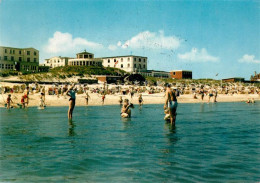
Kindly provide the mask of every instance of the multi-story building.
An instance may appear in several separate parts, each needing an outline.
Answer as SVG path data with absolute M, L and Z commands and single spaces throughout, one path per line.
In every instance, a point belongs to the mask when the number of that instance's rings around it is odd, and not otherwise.
M 39 51 L 33 48 L 17 48 L 0 46 L 0 70 L 7 70 L 26 71 L 36 72 L 38 71 L 39 61 Z
M 102 66 L 102 59 L 98 58 L 94 58 L 94 54 L 84 51 L 84 52 L 76 54 L 77 57 L 76 58 L 72 58 L 68 60 L 68 65 L 73 66 Z
M 67 66 L 68 64 L 68 60 L 71 58 L 67 57 L 56 56 L 54 57 L 53 57 L 49 59 L 45 59 L 44 66 L 48 66 L 51 68 L 49 69 L 62 66 Z
M 177 79 L 192 79 L 192 71 L 184 70 L 174 70 L 170 72 L 171 79 L 172 78 Z
M 103 66 L 106 67 L 112 67 L 121 69 L 127 72 L 132 73 L 142 72 L 147 70 L 147 57 L 137 56 L 132 55 L 128 55 L 126 56 L 120 56 L 108 57 L 104 57 L 100 58 L 103 60 Z

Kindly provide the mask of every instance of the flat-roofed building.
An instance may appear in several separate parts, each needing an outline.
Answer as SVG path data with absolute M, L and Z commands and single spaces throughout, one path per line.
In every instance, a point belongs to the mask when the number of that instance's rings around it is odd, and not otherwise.
M 102 66 L 102 59 L 98 58 L 94 58 L 94 54 L 84 51 L 85 52 L 77 53 L 76 56 L 78 57 L 74 58 L 70 58 L 68 61 L 68 65 L 73 66 Z
M 34 72 L 38 72 L 39 60 L 39 52 L 37 49 L 33 48 L 20 48 L 8 47 L 0 46 L 0 69 L 1 71 L 6 70 L 26 71 Z
M 192 71 L 186 70 L 172 70 L 174 71 L 170 71 L 170 74 L 171 78 L 178 79 L 192 79 Z
M 163 78 L 170 78 L 170 72 L 162 71 L 152 70 L 148 70 L 144 72 L 140 72 L 141 75 L 146 76 L 154 77 Z
M 108 57 L 104 57 L 100 58 L 103 60 L 103 66 L 106 67 L 111 67 L 118 68 L 130 73 L 135 73 L 147 71 L 147 57 L 131 55 L 127 55 L 125 56 L 118 56 Z
M 66 57 L 57 56 L 53 57 L 49 59 L 45 59 L 44 66 L 50 66 L 48 67 L 53 68 L 63 66 L 67 66 L 68 64 L 68 60 L 71 58 L 67 57 Z
M 223 82 L 245 82 L 245 78 L 237 77 L 233 77 L 235 78 L 230 78 L 222 79 Z

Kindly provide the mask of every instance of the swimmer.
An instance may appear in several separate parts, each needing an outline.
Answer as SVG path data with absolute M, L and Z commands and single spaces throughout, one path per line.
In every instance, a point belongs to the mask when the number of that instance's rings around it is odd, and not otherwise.
M 141 93 L 138 98 L 139 103 L 140 107 L 143 103 L 143 100 L 142 95 Z
M 130 118 L 131 116 L 131 112 L 130 107 L 134 108 L 133 107 L 133 104 L 130 103 L 129 105 L 129 101 L 130 100 L 126 99 L 125 98 L 124 103 L 121 110 L 121 117 L 126 118 Z
M 248 101 L 247 99 L 246 103 L 251 103 L 251 101 L 248 97 Z
M 72 116 L 75 105 L 76 97 L 76 93 L 74 89 L 75 85 L 73 83 L 72 86 L 64 93 L 70 97 L 69 102 L 68 117 L 69 120 L 72 120 Z
M 7 98 L 7 103 L 6 101 L 7 107 L 5 108 L 10 109 L 11 107 L 11 101 L 13 103 L 12 99 L 11 98 L 11 94 L 9 94 Z
M 166 107 L 168 106 L 170 113 L 170 119 L 171 125 L 175 126 L 176 116 L 176 112 L 178 104 L 176 94 L 176 90 L 171 90 L 171 85 L 169 84 L 167 85 L 166 94 L 166 98 L 164 108 L 168 108 Z

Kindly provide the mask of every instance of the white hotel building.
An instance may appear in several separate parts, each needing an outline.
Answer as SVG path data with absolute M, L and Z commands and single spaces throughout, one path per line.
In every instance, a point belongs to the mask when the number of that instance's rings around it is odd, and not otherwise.
M 102 59 L 98 58 L 94 58 L 94 54 L 84 51 L 85 52 L 83 52 L 76 54 L 77 58 L 72 58 L 68 60 L 68 65 L 73 66 L 102 66 Z
M 111 67 L 118 68 L 130 73 L 134 73 L 143 72 L 147 71 L 147 57 L 137 56 L 131 55 L 128 55 L 124 56 L 119 56 L 109 57 L 105 57 L 99 58 L 103 60 L 103 66 L 106 67 Z
M 64 57 L 58 56 L 60 57 L 56 56 L 54 57 L 53 57 L 49 59 L 45 59 L 44 66 L 49 66 L 50 68 L 61 67 L 59 66 L 64 66 L 68 65 L 68 63 L 69 57 Z

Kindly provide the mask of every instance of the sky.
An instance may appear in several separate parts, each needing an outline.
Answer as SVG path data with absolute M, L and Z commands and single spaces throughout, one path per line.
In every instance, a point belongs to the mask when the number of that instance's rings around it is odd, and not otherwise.
M 242 77 L 249 79 L 254 72 L 260 72 L 260 1 L 219 0 L 187 1 L 145 0 L 141 1 L 133 0 L 95 0 L 0 0 L 0 46 L 5 46 L 22 48 L 33 47 L 40 51 L 40 64 L 46 59 L 55 56 L 75 57 L 77 53 L 85 50 L 92 53 L 97 57 L 132 55 L 144 56 L 148 57 L 148 69 L 167 71 L 176 70 L 193 70 L 193 79 L 206 78 L 220 79 L 231 77 Z

